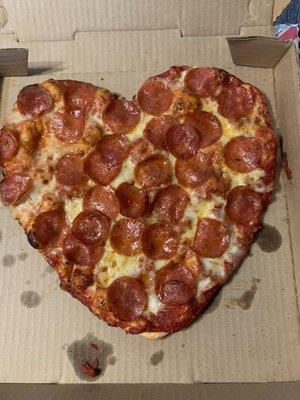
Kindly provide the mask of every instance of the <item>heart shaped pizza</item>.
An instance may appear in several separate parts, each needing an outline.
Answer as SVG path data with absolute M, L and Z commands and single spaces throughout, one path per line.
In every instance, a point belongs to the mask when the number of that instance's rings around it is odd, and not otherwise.
M 202 313 L 221 286 L 227 281 L 246 254 L 254 234 L 261 226 L 261 216 L 270 202 L 275 185 L 275 172 L 277 141 L 263 96 L 259 90 L 223 70 L 215 68 L 182 66 L 173 68 L 145 81 L 132 102 L 88 83 L 69 80 L 51 80 L 25 87 L 19 93 L 14 107 L 0 132 L 0 153 L 4 176 L 0 184 L 0 193 L 3 204 L 11 207 L 12 214 L 24 229 L 30 244 L 40 252 L 59 275 L 61 286 L 84 304 L 97 316 L 112 326 L 120 327 L 128 332 L 154 338 L 183 329 Z

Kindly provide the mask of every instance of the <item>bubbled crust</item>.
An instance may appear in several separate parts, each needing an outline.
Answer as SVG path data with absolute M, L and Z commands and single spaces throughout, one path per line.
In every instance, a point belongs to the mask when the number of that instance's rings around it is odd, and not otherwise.
M 255 232 L 261 226 L 260 217 L 270 203 L 275 185 L 275 170 L 277 143 L 264 98 L 258 89 L 217 68 L 173 67 L 161 74 L 146 81 L 132 101 L 117 98 L 107 90 L 83 82 L 51 80 L 25 88 L 20 92 L 17 102 L 0 135 L 0 155 L 5 175 L 9 176 L 15 173 L 30 177 L 34 184 L 33 188 L 21 189 L 9 197 L 4 182 L 0 183 L 1 199 L 18 198 L 12 205 L 12 213 L 24 229 L 31 244 L 41 252 L 60 277 L 61 287 L 83 303 L 97 316 L 112 326 L 119 327 L 130 333 L 139 334 L 150 339 L 157 339 L 186 327 L 205 309 L 221 285 L 227 281 L 246 254 Z M 133 244 L 134 250 L 128 257 L 138 257 L 134 277 L 148 296 L 155 297 L 155 279 L 159 279 L 157 262 L 166 264 L 175 261 L 188 269 L 195 282 L 195 295 L 185 303 L 172 306 L 160 303 L 158 311 L 147 307 L 132 321 L 121 320 L 111 311 L 107 297 L 107 288 L 116 277 L 104 285 L 100 274 L 105 274 L 101 259 L 114 239 L 99 242 L 86 244 L 74 237 L 73 217 L 67 214 L 67 202 L 84 198 L 80 210 L 95 209 L 101 221 L 107 221 L 111 233 L 118 220 L 132 218 L 136 221 L 132 226 L 139 226 L 140 232 L 132 232 L 125 238 L 119 237 L 115 250 L 122 253 Z M 236 216 L 239 205 L 232 191 L 237 185 L 235 166 L 241 164 L 230 151 L 242 142 L 228 147 L 229 154 L 223 155 L 223 147 L 232 137 L 249 135 L 261 151 L 260 160 L 247 159 L 243 160 L 248 169 L 258 163 L 262 177 L 253 178 L 250 174 L 242 184 L 256 191 L 258 217 L 241 224 Z M 218 219 L 226 225 L 239 252 L 228 257 L 227 246 L 209 254 L 222 255 L 217 259 L 222 275 L 216 275 L 209 269 L 207 260 L 195 252 L 196 228 L 189 216 L 191 210 L 199 218 L 206 217 Z M 50 244 L 41 246 L 34 235 L 34 221 L 39 214 L 52 210 L 65 210 L 67 221 L 60 233 Z M 144 228 L 157 223 L 161 224 L 163 232 L 150 244 L 145 243 Z M 170 231 L 178 237 L 179 245 L 170 260 L 166 255 L 171 240 Z M 67 236 L 73 244 L 72 253 L 80 254 L 75 260 L 85 260 L 79 264 L 66 257 Z M 209 215 L 201 214 L 198 207 L 203 201 L 215 203 Z M 201 229 L 201 243 L 211 243 L 211 233 Z M 118 179 L 130 162 L 133 167 L 132 174 L 122 179 Z M 60 160 L 70 155 L 76 155 L 68 167 Z M 168 193 L 181 193 L 169 206 Z M 199 160 L 208 167 L 200 173 L 196 167 Z M 57 227 L 48 223 L 47 227 L 55 237 Z M 177 142 L 183 140 L 186 132 L 190 139 L 181 147 Z M 123 180 L 135 188 L 122 187 Z M 244 156 L 244 147 L 237 150 Z M 200 290 L 200 283 L 209 282 Z M 130 212 L 130 205 L 134 201 L 134 209 Z M 108 212 L 110 201 L 114 209 Z M 225 202 L 234 197 L 230 205 Z M 142 197 L 143 205 L 137 204 Z M 124 246 L 118 246 L 123 239 Z M 229 128 L 225 131 L 225 122 Z

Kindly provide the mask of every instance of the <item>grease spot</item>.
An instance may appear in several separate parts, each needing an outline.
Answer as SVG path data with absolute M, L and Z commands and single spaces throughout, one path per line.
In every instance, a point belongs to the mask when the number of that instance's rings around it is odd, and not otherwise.
M 231 309 L 237 306 L 244 310 L 248 310 L 251 306 L 255 296 L 257 289 L 257 285 L 260 281 L 260 279 L 253 278 L 252 281 L 250 289 L 246 290 L 239 298 L 233 298 L 227 301 L 225 305 L 226 308 Z
M 20 297 L 21 304 L 28 308 L 32 308 L 36 307 L 41 303 L 42 299 L 40 295 L 37 292 L 30 290 L 22 293 Z
M 93 334 L 89 333 L 83 339 L 75 341 L 68 346 L 67 350 L 67 354 L 76 374 L 81 380 L 88 381 L 93 381 L 103 376 L 108 364 L 108 360 L 113 353 L 113 349 L 112 345 L 96 338 Z
M 259 234 L 257 239 L 257 243 L 260 249 L 265 252 L 269 253 L 277 251 L 280 247 L 282 243 L 282 238 L 280 233 L 274 226 L 268 225 L 266 224 Z
M 164 353 L 161 349 L 160 351 L 158 351 L 152 354 L 150 358 L 150 364 L 153 366 L 157 366 L 159 364 L 163 361 Z
M 21 261 L 25 261 L 26 260 L 28 256 L 27 253 L 23 252 L 18 255 L 18 259 Z
M 211 313 L 216 310 L 219 306 L 221 302 L 222 298 L 222 291 L 219 291 L 219 292 L 205 312 L 206 314 Z
M 2 263 L 4 267 L 12 267 L 15 263 L 16 259 L 14 255 L 10 254 L 5 254 L 7 255 L 4 255 L 2 259 Z
M 31 284 L 31 280 L 28 280 L 24 283 L 28 285 Z
M 117 360 L 115 356 L 111 356 L 108 360 L 108 364 L 111 365 L 115 365 Z
M 184 348 L 185 346 L 185 344 L 183 342 L 181 345 L 181 348 Z

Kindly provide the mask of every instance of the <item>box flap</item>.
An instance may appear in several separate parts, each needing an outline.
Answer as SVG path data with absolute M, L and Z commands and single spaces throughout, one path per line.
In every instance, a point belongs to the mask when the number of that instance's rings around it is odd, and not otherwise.
M 260 37 L 231 37 L 227 38 L 231 54 L 234 64 L 256 67 L 274 68 L 291 45 L 291 43 L 268 37 Z
M 3 49 L 0 49 L 0 76 L 18 76 L 27 75 L 28 71 L 28 50 L 20 48 L 7 48 Z
M 166 0 L 162 1 L 158 0 L 91 0 L 87 1 L 75 0 L 28 0 L 24 1 L 18 0 L 2 0 L 2 5 L 7 10 L 8 22 L 0 32 L 5 33 L 15 33 L 20 43 L 28 41 L 73 40 L 75 32 L 96 31 L 164 29 L 179 28 L 184 36 L 210 36 L 239 34 L 242 25 L 270 25 L 272 18 L 273 0 L 264 1 L 254 0 Z

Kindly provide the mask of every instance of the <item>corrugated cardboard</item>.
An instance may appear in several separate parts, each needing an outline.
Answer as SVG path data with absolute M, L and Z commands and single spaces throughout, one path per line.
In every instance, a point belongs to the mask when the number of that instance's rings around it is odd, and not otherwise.
M 250 256 L 218 296 L 208 311 L 188 329 L 157 342 L 150 342 L 139 336 L 125 335 L 122 331 L 108 327 L 88 312 L 85 307 L 58 288 L 57 278 L 39 254 L 30 248 L 20 226 L 10 218 L 8 210 L 1 208 L 0 277 L 0 381 L 11 384 L 0 388 L 0 399 L 81 398 L 84 394 L 73 387 L 57 389 L 17 385 L 23 383 L 88 383 L 78 371 L 78 363 L 70 352 L 76 352 L 78 361 L 92 342 L 98 343 L 108 361 L 102 375 L 89 383 L 116 384 L 98 389 L 104 398 L 179 398 L 183 396 L 211 398 L 217 393 L 228 399 L 242 398 L 251 399 L 267 393 L 281 393 L 293 398 L 300 386 L 280 386 L 279 382 L 299 381 L 300 377 L 299 314 L 297 288 L 300 283 L 299 250 L 299 212 L 297 208 L 300 188 L 299 178 L 295 174 L 291 184 L 281 175 L 275 198 L 266 215 L 267 231 L 272 239 L 267 248 L 254 243 Z M 285 44 L 274 44 L 276 52 L 287 51 L 271 63 L 259 53 L 261 68 L 234 65 L 226 37 L 247 31 L 247 35 L 255 35 L 256 31 L 270 32 L 274 1 L 243 0 L 139 1 L 25 1 L 1 1 L 8 12 L 8 22 L 0 33 L 0 48 L 29 48 L 29 77 L 7 77 L 2 80 L 0 110 L 2 119 L 12 106 L 19 90 L 25 85 L 52 77 L 82 79 L 105 87 L 131 98 L 145 78 L 174 64 L 215 65 L 226 69 L 262 89 L 271 105 L 276 128 L 282 136 L 292 170 L 297 171 L 300 126 L 298 81 L 296 57 L 292 47 L 287 50 Z M 236 63 L 251 64 L 252 56 L 247 61 L 245 52 L 242 60 L 235 58 Z M 237 385 L 201 385 L 201 383 L 241 383 Z M 176 390 L 167 383 L 189 384 Z M 243 296 L 252 300 L 240 307 Z M 128 387 L 125 383 L 150 385 Z M 91 397 L 97 393 L 97 389 L 91 389 Z M 274 387 L 265 382 L 278 382 Z M 263 383 L 253 386 L 253 382 Z

